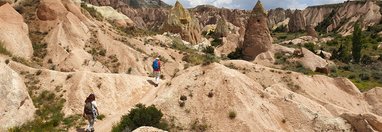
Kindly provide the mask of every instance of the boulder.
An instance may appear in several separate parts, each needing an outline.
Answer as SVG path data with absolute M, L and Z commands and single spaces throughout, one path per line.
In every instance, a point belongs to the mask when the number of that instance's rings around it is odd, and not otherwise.
M 297 61 L 301 64 L 306 68 L 311 70 L 312 71 L 316 71 L 316 68 L 323 68 L 327 66 L 328 64 L 325 59 L 324 59 L 317 55 L 305 48 L 302 48 L 301 51 L 303 55 L 303 57 L 297 59 Z

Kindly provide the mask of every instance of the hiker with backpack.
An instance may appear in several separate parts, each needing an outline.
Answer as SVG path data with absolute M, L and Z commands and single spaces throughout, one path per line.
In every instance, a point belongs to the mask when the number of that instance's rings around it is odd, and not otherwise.
M 87 129 L 86 127 L 86 132 L 94 132 L 94 126 L 93 126 L 96 119 L 96 118 L 99 114 L 97 106 L 95 99 L 95 95 L 93 94 L 91 94 L 86 98 L 85 103 L 83 117 L 84 117 L 88 120 L 88 124 L 89 122 Z
M 155 82 L 157 86 L 159 85 L 159 81 L 161 72 L 161 66 L 160 61 L 158 56 L 153 62 L 152 66 L 155 80 Z

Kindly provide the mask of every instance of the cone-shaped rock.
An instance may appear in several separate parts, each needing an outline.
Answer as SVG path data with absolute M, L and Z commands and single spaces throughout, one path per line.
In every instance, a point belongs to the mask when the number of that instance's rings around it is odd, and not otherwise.
M 292 15 L 288 24 L 289 30 L 291 32 L 295 32 L 304 31 L 306 26 L 305 19 L 302 11 L 301 10 L 297 10 L 295 11 L 294 11 L 293 15 Z
M 313 26 L 309 25 L 305 27 L 307 28 L 306 29 L 307 35 L 315 38 L 318 38 L 318 35 Z
M 227 23 L 225 19 L 224 18 L 220 18 L 217 23 L 217 25 L 215 31 L 215 37 L 226 37 L 228 35 L 229 31 Z
M 191 16 L 189 12 L 183 7 L 179 1 L 175 2 L 175 6 L 171 9 L 167 19 L 162 26 L 161 30 L 162 32 L 166 32 L 179 33 L 183 39 L 193 44 L 197 44 L 197 43 L 201 42 L 201 29 L 198 20 Z
M 252 12 L 250 17 L 246 26 L 246 30 L 244 38 L 243 47 L 243 51 L 244 59 L 250 61 L 254 60 L 258 54 L 268 51 L 272 46 L 272 40 L 270 34 L 270 32 L 268 28 L 267 23 L 268 22 L 266 13 L 260 1 L 258 1 Z

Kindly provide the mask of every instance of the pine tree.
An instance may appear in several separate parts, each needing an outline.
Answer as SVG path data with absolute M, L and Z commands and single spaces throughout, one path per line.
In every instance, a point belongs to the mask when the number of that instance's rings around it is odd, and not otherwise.
M 359 63 L 361 56 L 362 45 L 361 40 L 362 32 L 359 24 L 358 22 L 354 25 L 354 29 L 352 41 L 352 56 L 355 63 Z

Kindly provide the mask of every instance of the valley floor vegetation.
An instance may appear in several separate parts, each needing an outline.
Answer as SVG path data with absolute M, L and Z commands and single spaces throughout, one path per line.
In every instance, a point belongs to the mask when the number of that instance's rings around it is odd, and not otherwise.
M 330 59 L 331 61 L 335 62 L 336 66 L 330 67 L 330 72 L 329 76 L 334 77 L 344 77 L 349 79 L 362 91 L 366 91 L 373 88 L 382 86 L 382 49 L 379 49 L 378 46 L 382 42 L 382 38 L 377 34 L 382 31 L 382 24 L 377 25 L 369 27 L 365 31 L 361 31 L 361 29 L 357 23 L 354 27 L 355 32 L 351 35 L 347 36 L 342 36 L 335 33 L 321 34 L 321 37 L 330 37 L 334 38 L 334 39 L 325 43 L 321 43 L 317 44 L 309 43 L 302 45 L 300 45 L 312 51 L 318 55 L 324 58 L 322 52 L 316 53 L 318 50 L 330 52 L 332 55 Z M 315 74 L 319 74 L 304 68 L 301 64 L 288 62 L 287 60 L 297 56 L 286 56 L 282 53 L 276 53 L 275 56 L 276 60 L 276 64 L 282 64 L 284 69 L 299 72 L 310 75 Z M 284 40 L 289 40 L 301 36 L 294 33 L 291 34 L 277 32 L 272 34 L 275 37 Z M 298 46 L 294 45 L 287 45 L 293 48 L 298 48 Z M 239 58 L 236 54 L 232 53 L 233 58 Z

